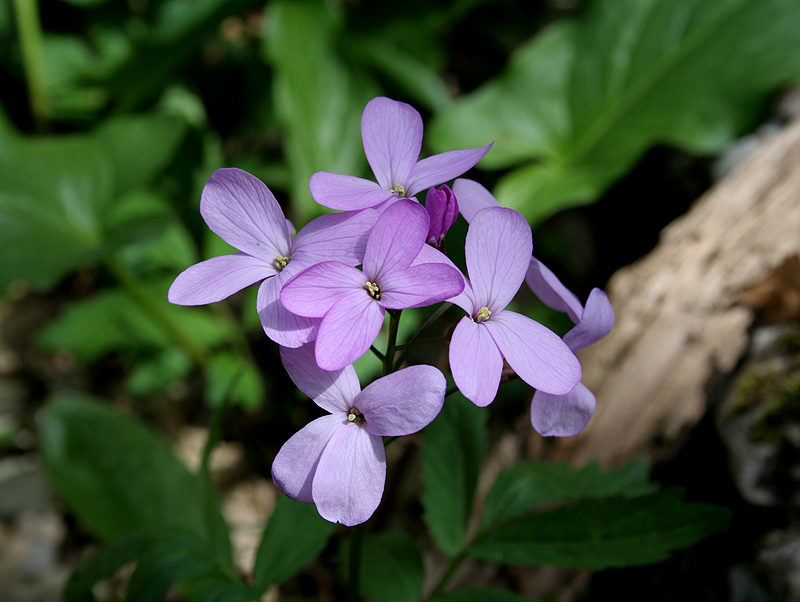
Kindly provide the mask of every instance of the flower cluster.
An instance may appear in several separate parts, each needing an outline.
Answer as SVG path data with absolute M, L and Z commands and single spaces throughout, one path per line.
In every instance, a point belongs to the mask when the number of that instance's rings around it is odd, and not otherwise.
M 446 380 L 438 368 L 425 365 L 395 367 L 393 340 L 384 355 L 373 348 L 388 313 L 395 319 L 402 310 L 448 301 L 466 311 L 451 333 L 449 366 L 458 389 L 475 404 L 485 407 L 495 399 L 505 363 L 523 380 L 536 389 L 531 416 L 533 426 L 544 435 L 568 435 L 583 429 L 594 408 L 594 396 L 580 384 L 581 368 L 573 352 L 603 337 L 613 324 L 613 313 L 603 292 L 594 290 L 585 307 L 532 255 L 531 230 L 522 214 L 500 206 L 483 187 L 469 180 L 456 180 L 452 190 L 443 184 L 463 174 L 483 157 L 490 147 L 450 151 L 418 161 L 422 140 L 422 119 L 411 106 L 381 96 L 367 103 L 361 125 L 365 154 L 378 182 L 347 175 L 319 172 L 310 179 L 311 194 L 320 205 L 341 211 L 314 219 L 294 235 L 276 199 L 262 181 L 239 169 L 220 169 L 211 176 L 203 191 L 199 210 L 210 229 L 242 252 L 202 261 L 181 273 L 170 288 L 169 301 L 185 306 L 216 302 L 258 282 L 257 311 L 265 334 L 281 346 L 281 360 L 296 386 L 330 414 L 314 420 L 287 441 L 273 462 L 273 481 L 286 496 L 316 505 L 323 518 L 350 526 L 366 521 L 378 506 L 384 487 L 386 467 L 382 437 L 407 435 L 421 430 L 437 416 L 446 395 Z M 537 322 L 507 308 L 524 280 L 547 305 L 567 312 L 577 325 L 563 339 Z M 460 213 L 471 223 L 466 237 L 466 277 L 443 252 L 446 234 Z M 384 360 L 384 376 L 361 390 L 353 363 L 371 348 Z M 425 207 L 413 196 L 428 189 Z

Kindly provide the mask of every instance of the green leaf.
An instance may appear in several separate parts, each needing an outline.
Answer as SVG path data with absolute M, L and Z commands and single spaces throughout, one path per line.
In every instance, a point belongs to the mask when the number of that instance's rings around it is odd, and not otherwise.
M 593 201 L 614 181 L 626 173 L 650 146 L 668 142 L 698 153 L 715 152 L 752 126 L 771 93 L 800 76 L 800 13 L 794 0 L 621 0 L 614 2 L 592 0 L 575 20 L 559 23 L 518 49 L 502 74 L 445 110 L 430 130 L 430 141 L 438 151 L 475 146 L 494 139 L 495 145 L 480 166 L 501 169 L 536 160 L 502 177 L 495 191 L 501 204 L 522 210 L 531 221 L 537 221 L 563 207 Z
M 425 492 L 422 498 L 424 517 L 430 531 L 438 546 L 449 555 L 455 555 L 460 551 L 464 541 L 465 531 L 471 513 L 479 471 L 485 449 L 485 431 L 486 411 L 473 404 L 460 394 L 454 394 L 447 399 L 440 414 L 425 430 L 425 443 L 422 452 Z
M 138 531 L 176 530 L 194 534 L 204 539 L 215 549 L 226 549 L 225 542 L 211 542 L 209 532 L 216 531 L 207 525 L 199 479 L 176 458 L 166 443 L 137 421 L 83 395 L 62 394 L 54 398 L 44 409 L 40 431 L 40 445 L 45 471 L 55 490 L 81 522 L 102 539 L 113 540 Z
M 363 171 L 366 164 L 360 134 L 360 119 L 364 106 L 375 94 L 376 86 L 365 74 L 354 72 L 340 57 L 337 45 L 343 26 L 343 9 L 338 4 L 321 0 L 277 0 L 269 4 L 264 21 L 269 26 L 265 33 L 265 58 L 274 70 L 274 84 L 277 118 L 286 132 L 285 148 L 292 179 L 292 200 L 303 221 L 321 212 L 313 201 L 307 186 L 310 176 L 320 170 L 357 175 Z
M 487 497 L 484 507 L 482 522 L 484 528 L 536 509 L 546 502 L 600 498 L 616 495 L 631 497 L 651 492 L 655 486 L 649 483 L 649 462 L 639 459 L 613 472 L 603 473 L 596 461 L 576 470 L 565 463 L 552 464 L 538 461 L 522 462 L 505 470 L 498 476 Z
M 503 590 L 488 588 L 474 588 L 454 591 L 439 595 L 434 598 L 429 602 L 532 602 L 529 598 L 510 592 Z
M 256 588 L 259 593 L 265 592 L 271 584 L 279 583 L 294 575 L 319 554 L 325 546 L 336 525 L 321 518 L 314 505 L 298 502 L 281 495 L 268 521 L 257 552 L 253 572 Z
M 411 536 L 402 532 L 387 532 L 372 536 L 366 536 L 362 545 L 361 584 L 363 591 L 367 596 L 386 602 L 402 602 L 420 599 L 424 578 L 424 568 L 420 550 Z
M 220 352 L 213 355 L 206 370 L 206 392 L 208 404 L 212 407 L 218 407 L 228 400 L 248 409 L 256 409 L 263 404 L 265 392 L 264 387 L 259 370 L 240 356 L 229 352 Z
M 599 500 L 585 500 L 572 505 L 511 520 L 475 540 L 469 549 L 469 555 L 494 563 L 528 565 L 548 565 L 599 570 L 611 567 L 636 566 L 664 561 L 675 550 L 687 547 L 726 527 L 731 514 L 727 509 L 713 505 L 682 502 L 683 490 L 674 488 L 634 498 L 616 497 Z

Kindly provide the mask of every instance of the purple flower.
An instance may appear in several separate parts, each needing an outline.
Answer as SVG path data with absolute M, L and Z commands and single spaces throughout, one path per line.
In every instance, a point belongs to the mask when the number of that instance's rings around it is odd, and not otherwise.
M 362 115 L 361 125 L 362 139 L 366 156 L 378 183 L 352 176 L 319 171 L 311 177 L 310 188 L 313 198 L 320 204 L 334 209 L 353 210 L 376 206 L 392 199 L 412 197 L 419 192 L 457 177 L 472 167 L 487 153 L 492 144 L 481 148 L 449 151 L 418 161 L 423 135 L 422 119 L 418 112 L 410 105 L 383 97 L 377 97 L 368 102 Z
M 319 263 L 296 275 L 284 285 L 280 297 L 284 306 L 293 313 L 311 318 L 322 318 L 317 337 L 316 358 L 319 366 L 327 370 L 338 370 L 353 362 L 367 351 L 378 335 L 383 323 L 386 309 L 401 309 L 426 306 L 456 296 L 464 289 L 464 279 L 459 271 L 442 263 L 412 264 L 424 246 L 429 226 L 429 218 L 424 208 L 413 200 L 402 200 L 391 205 L 379 217 L 367 241 L 362 270 L 334 261 Z
M 445 184 L 438 189 L 431 187 L 427 194 L 425 207 L 430 217 L 430 224 L 427 239 L 428 244 L 440 250 L 443 246 L 445 236 L 456 220 L 459 214 L 459 209 L 457 199 L 450 188 Z
M 233 168 L 215 170 L 203 190 L 199 209 L 208 227 L 227 242 L 243 252 L 208 259 L 190 267 L 179 275 L 170 287 L 168 298 L 171 303 L 182 305 L 200 305 L 219 301 L 252 284 L 261 282 L 257 297 L 257 309 L 265 334 L 283 346 L 297 347 L 314 338 L 320 321 L 290 314 L 281 304 L 279 298 L 280 289 L 287 280 L 304 268 L 333 257 L 344 263 L 357 266 L 362 260 L 368 234 L 377 217 L 377 211 L 368 211 L 323 215 L 308 224 L 292 237 L 290 227 L 277 201 L 265 184 L 247 172 Z
M 280 450 L 271 466 L 274 484 L 288 497 L 307 503 L 315 503 L 322 518 L 349 526 L 364 522 L 373 514 L 381 499 L 385 483 L 386 463 L 382 436 L 401 436 L 420 431 L 437 416 L 442 406 L 446 389 L 446 380 L 438 369 L 425 365 L 411 366 L 375 381 L 361 391 L 357 374 L 352 365 L 336 371 L 324 371 L 315 364 L 313 343 L 297 349 L 281 348 L 281 355 L 284 365 L 295 384 L 319 406 L 330 413 L 311 422 L 287 441 Z
M 542 325 L 522 315 L 505 309 L 522 284 L 530 260 L 532 247 L 531 231 L 524 217 L 515 210 L 498 207 L 482 209 L 475 216 L 466 236 L 466 260 L 471 286 L 467 286 L 462 294 L 451 300 L 467 312 L 454 330 L 450 345 L 450 367 L 456 384 L 463 394 L 477 405 L 486 406 L 494 400 L 500 382 L 504 358 L 520 378 L 537 389 L 558 395 L 570 392 L 580 380 L 581 370 L 577 359 L 560 337 Z

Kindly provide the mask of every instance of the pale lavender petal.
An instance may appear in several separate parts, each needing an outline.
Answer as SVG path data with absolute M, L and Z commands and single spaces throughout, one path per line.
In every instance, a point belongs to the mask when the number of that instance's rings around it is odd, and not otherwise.
M 550 269 L 537 259 L 532 257 L 526 274 L 525 281 L 537 297 L 544 303 L 551 308 L 568 314 L 571 320 L 576 324 L 580 321 L 583 311 L 583 307 L 577 297 L 566 287 L 560 281 Z
M 473 149 L 454 150 L 431 156 L 416 163 L 407 181 L 406 195 L 411 196 L 432 186 L 438 185 L 458 177 L 467 171 L 483 158 L 493 144 L 484 147 Z
M 476 213 L 482 209 L 489 207 L 500 207 L 499 203 L 491 193 L 482 185 L 472 180 L 463 178 L 460 178 L 454 181 L 453 191 L 457 198 L 460 212 L 467 222 L 470 224 Z
M 242 170 L 234 168 L 217 169 L 205 185 L 201 195 L 200 210 L 204 220 L 211 230 L 232 246 L 244 252 L 272 263 L 278 255 L 289 256 L 291 248 L 291 237 L 281 208 L 274 196 L 264 183 L 254 176 Z
M 502 356 L 485 325 L 474 323 L 470 317 L 463 317 L 453 332 L 449 348 L 449 362 L 455 383 L 463 395 L 478 406 L 485 406 L 491 403 L 497 394 L 503 366 Z
M 283 365 L 295 385 L 318 405 L 331 413 L 347 413 L 354 405 L 354 401 L 361 390 L 359 380 L 354 367 L 350 364 L 341 370 L 333 371 L 322 370 L 316 363 L 315 354 L 315 346 L 313 342 L 297 348 L 280 347 L 280 354 Z
M 362 263 L 368 237 L 378 217 L 379 213 L 371 208 L 358 211 L 323 215 L 311 221 L 298 232 L 293 242 L 292 259 L 310 266 L 317 263 L 332 260 L 354 266 Z
M 336 261 L 328 261 L 310 266 L 292 278 L 284 285 L 280 295 L 283 305 L 290 311 L 298 315 L 310 317 L 323 317 L 328 310 L 343 296 L 357 289 L 363 291 L 367 295 L 365 287 L 367 281 L 363 273 L 355 268 Z
M 179 274 L 169 289 L 168 298 L 170 303 L 181 305 L 201 305 L 216 302 L 226 298 L 242 289 L 277 273 L 275 266 L 261 259 L 242 253 L 215 257 L 191 266 Z
M 538 433 L 544 436 L 557 436 L 562 437 L 575 435 L 586 427 L 594 411 L 596 403 L 594 395 L 580 382 L 573 390 L 565 395 L 557 396 L 538 391 L 534 395 L 531 408 L 531 421 L 534 428 Z
M 573 353 L 560 337 L 539 323 L 518 313 L 507 311 L 502 311 L 493 315 L 483 324 L 490 333 L 492 338 L 510 366 L 521 379 L 536 389 L 557 395 L 567 394 L 581 380 L 581 368 L 579 362 Z
M 443 404 L 447 386 L 445 377 L 437 368 L 426 365 L 416 365 L 408 367 L 379 379 L 370 384 L 356 397 L 355 406 L 363 414 L 365 421 L 364 427 L 372 434 L 386 436 L 403 436 L 419 431 L 430 423 L 438 414 Z
M 340 413 L 321 417 L 311 422 L 295 434 L 281 448 L 272 463 L 272 477 L 276 487 L 288 497 L 306 503 L 313 503 L 312 492 L 312 484 L 319 460 L 334 433 L 347 423 L 347 414 Z
M 615 313 L 606 294 L 601 289 L 595 288 L 590 293 L 580 322 L 564 336 L 564 342 L 575 352 L 604 338 L 613 328 L 615 321 Z
M 371 434 L 359 425 L 351 423 L 337 429 L 328 443 L 319 461 L 313 481 L 312 490 L 313 500 L 321 516 L 331 522 L 337 522 L 347 526 L 353 526 L 364 522 L 372 515 L 379 504 L 384 490 L 386 471 L 386 461 L 383 443 L 381 438 Z
M 326 370 L 337 370 L 352 363 L 364 354 L 375 341 L 383 324 L 385 311 L 365 290 L 352 292 L 342 297 L 332 306 L 323 319 L 317 336 L 316 353 L 317 365 Z
M 486 306 L 492 312 L 503 310 L 513 298 L 523 281 L 530 262 L 532 247 L 531 229 L 524 217 L 517 211 L 501 207 L 491 207 L 479 211 L 470 225 L 466 238 L 465 254 L 468 272 L 477 305 Z
M 283 346 L 297 348 L 315 339 L 321 319 L 296 315 L 285 308 L 280 299 L 281 288 L 292 275 L 292 262 L 283 271 L 276 276 L 264 281 L 259 288 L 257 296 L 257 310 L 262 327 L 266 335 L 273 341 Z
M 445 299 L 448 302 L 453 303 L 463 309 L 467 314 L 472 315 L 478 308 L 474 308 L 474 296 L 469 282 L 455 265 L 445 254 L 429 245 L 425 243 L 422 247 L 419 254 L 412 264 L 414 266 L 426 263 L 438 263 L 449 266 L 460 274 L 464 282 L 464 288 L 462 293 L 452 298 Z
M 398 184 L 405 185 L 409 175 L 417 161 L 421 148 L 423 133 L 422 119 L 418 112 L 410 105 L 383 97 L 377 97 L 368 102 L 362 114 L 361 128 L 363 145 L 367 159 L 381 187 L 386 190 L 392 189 Z M 407 191 L 404 196 L 412 196 Z
M 395 197 L 392 193 L 370 180 L 353 176 L 320 171 L 311 176 L 309 186 L 313 198 L 319 204 L 332 209 L 350 211 L 373 207 Z
M 428 306 L 455 297 L 461 293 L 465 285 L 464 279 L 460 272 L 446 265 L 434 263 L 413 266 L 403 270 L 399 270 L 388 273 L 379 280 L 381 295 L 380 304 L 389 309 L 402 309 Z
M 425 243 L 429 222 L 428 214 L 424 208 L 413 200 L 403 199 L 389 205 L 380 216 L 374 226 L 367 242 L 363 265 L 364 274 L 372 279 L 379 280 L 381 276 L 389 272 L 407 268 L 417 256 L 421 248 Z

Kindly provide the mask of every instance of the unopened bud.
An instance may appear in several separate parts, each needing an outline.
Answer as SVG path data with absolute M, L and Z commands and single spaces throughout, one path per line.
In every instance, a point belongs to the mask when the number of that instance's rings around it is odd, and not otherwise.
M 458 205 L 456 197 L 450 188 L 446 185 L 442 185 L 439 189 L 432 187 L 428 191 L 425 205 L 430 217 L 430 222 L 429 231 L 427 237 L 427 243 L 441 250 L 446 233 L 455 222 L 459 213 Z

